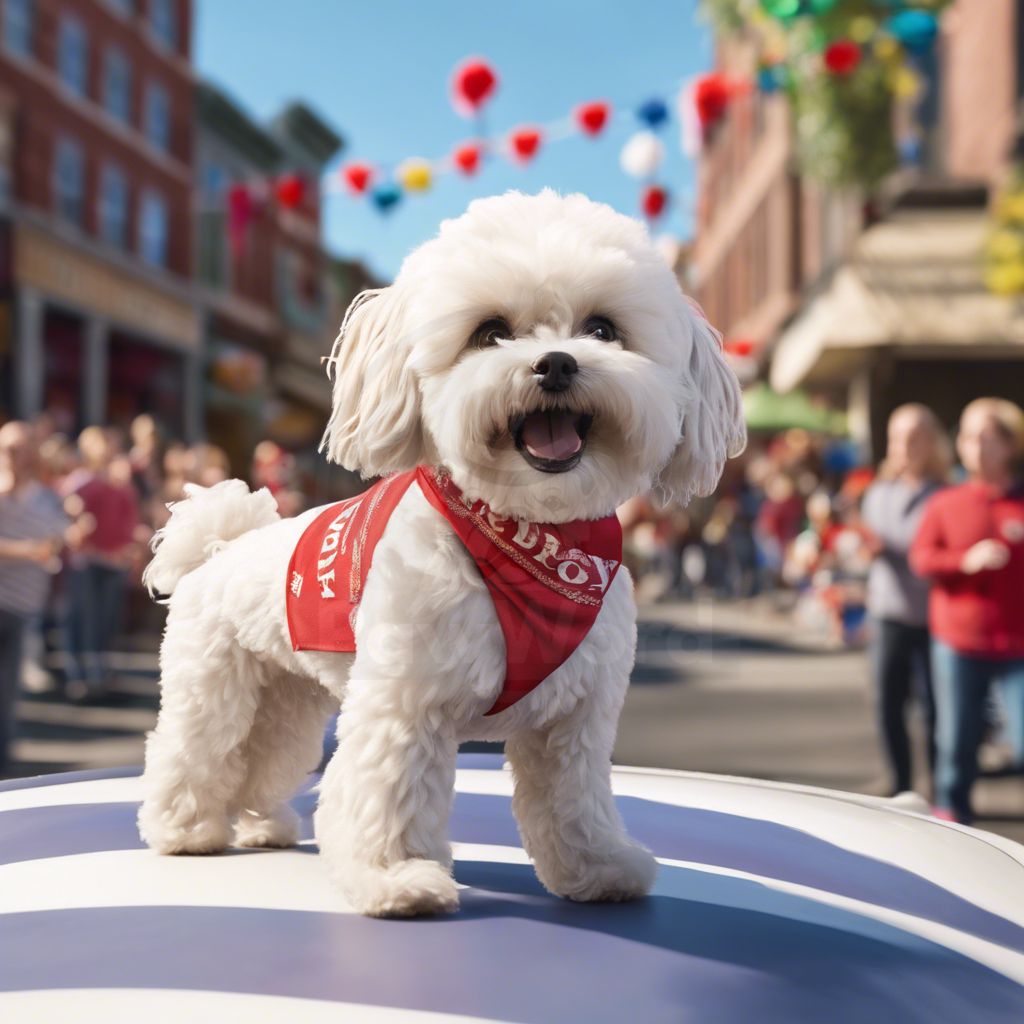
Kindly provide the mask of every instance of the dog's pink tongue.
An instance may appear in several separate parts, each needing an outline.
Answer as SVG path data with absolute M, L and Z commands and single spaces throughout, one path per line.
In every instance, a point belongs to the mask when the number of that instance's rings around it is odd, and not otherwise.
M 526 449 L 535 457 L 552 460 L 564 460 L 577 452 L 583 446 L 575 427 L 575 416 L 568 412 L 546 411 L 531 414 L 525 420 L 522 427 L 522 436 Z

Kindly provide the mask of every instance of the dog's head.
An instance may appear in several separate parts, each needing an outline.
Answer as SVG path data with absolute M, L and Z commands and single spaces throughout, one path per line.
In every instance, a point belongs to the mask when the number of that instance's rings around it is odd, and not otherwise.
M 643 225 L 581 195 L 562 197 L 547 189 L 534 197 L 514 192 L 473 202 L 464 216 L 442 224 L 439 235 L 409 255 L 392 287 L 358 296 L 350 308 L 329 364 L 334 378 L 333 410 L 322 444 L 331 459 L 368 477 L 409 469 L 423 462 L 444 466 L 469 498 L 486 500 L 496 513 L 535 521 L 558 522 L 606 515 L 624 500 L 653 485 L 682 501 L 714 489 L 726 458 L 741 451 L 746 440 L 738 382 L 722 354 L 720 337 L 682 292 L 675 277 L 653 246 Z

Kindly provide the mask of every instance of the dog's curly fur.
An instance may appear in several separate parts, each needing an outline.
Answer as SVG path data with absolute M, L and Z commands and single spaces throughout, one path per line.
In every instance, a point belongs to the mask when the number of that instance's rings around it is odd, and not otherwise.
M 285 612 L 285 577 L 291 551 L 317 511 L 280 521 L 269 496 L 232 480 L 208 490 L 193 489 L 158 536 L 146 582 L 172 596 L 161 656 L 163 700 L 158 725 L 148 737 L 141 833 L 161 853 L 212 853 L 231 845 L 284 846 L 295 841 L 297 822 L 285 801 L 319 760 L 324 723 L 341 701 L 337 750 L 324 775 L 314 829 L 331 878 L 357 910 L 374 916 L 450 912 L 459 904 L 446 828 L 453 797 L 456 750 L 462 739 L 504 740 L 515 783 L 513 810 L 540 879 L 551 892 L 577 900 L 622 900 L 648 893 L 657 870 L 651 853 L 627 837 L 610 790 L 610 754 L 635 652 L 636 614 L 629 575 L 619 571 L 589 634 L 565 663 L 529 695 L 499 715 L 482 717 L 503 686 L 505 643 L 486 586 L 461 542 L 415 486 L 405 494 L 377 549 L 356 620 L 357 655 L 292 651 Z M 469 498 L 485 500 L 498 514 L 550 523 L 605 516 L 624 500 L 653 485 L 682 500 L 713 490 L 727 457 L 741 450 L 745 438 L 738 385 L 721 352 L 720 339 L 684 296 L 641 224 L 578 195 L 545 193 L 481 199 L 408 258 L 393 286 L 356 299 L 331 358 L 334 405 L 323 443 L 329 458 L 371 477 L 425 464 L 445 467 Z M 508 425 L 518 416 L 557 400 L 539 388 L 535 363 L 552 349 L 573 356 L 580 370 L 556 402 L 594 418 L 579 465 L 563 473 L 542 472 L 525 461 Z M 480 322 L 498 316 L 507 320 L 511 335 L 481 346 L 469 342 Z M 616 341 L 589 336 L 583 325 L 596 314 L 616 325 Z

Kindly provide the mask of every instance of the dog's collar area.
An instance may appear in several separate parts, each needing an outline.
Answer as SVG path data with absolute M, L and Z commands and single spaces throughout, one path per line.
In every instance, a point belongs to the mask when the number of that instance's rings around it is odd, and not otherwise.
M 587 436 L 593 421 L 593 415 L 563 408 L 534 409 L 510 419 L 509 430 L 516 447 L 526 462 L 534 468 L 547 473 L 561 473 L 571 470 L 581 461 L 586 445 Z

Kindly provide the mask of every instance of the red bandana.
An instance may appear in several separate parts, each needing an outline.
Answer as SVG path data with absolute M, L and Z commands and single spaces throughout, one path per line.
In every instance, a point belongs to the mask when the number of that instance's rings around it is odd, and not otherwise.
M 294 551 L 288 570 L 287 614 L 293 650 L 355 652 L 354 621 L 374 549 L 406 489 L 416 480 L 429 503 L 446 518 L 474 559 L 485 580 L 504 635 L 506 647 L 506 675 L 502 691 L 486 715 L 498 713 L 524 697 L 567 660 L 591 628 L 622 559 L 622 532 L 616 516 L 554 525 L 529 523 L 498 516 L 482 501 L 468 502 L 448 477 L 424 467 L 387 477 L 358 497 L 326 508 L 305 530 Z

